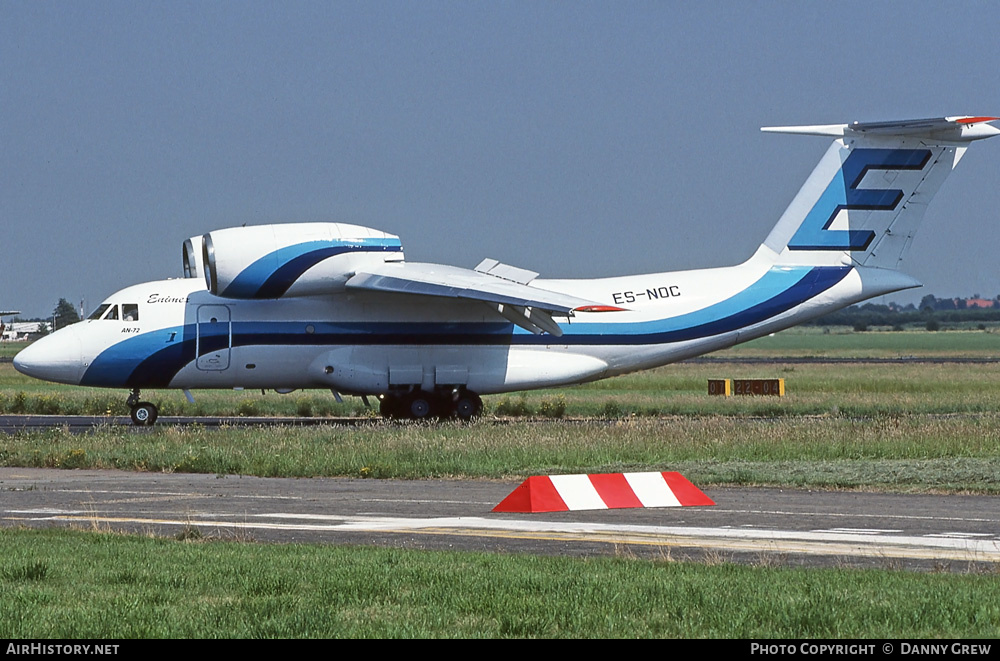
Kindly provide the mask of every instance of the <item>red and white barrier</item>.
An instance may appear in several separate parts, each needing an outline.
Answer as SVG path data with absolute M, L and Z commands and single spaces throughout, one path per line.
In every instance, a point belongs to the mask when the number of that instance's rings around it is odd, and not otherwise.
M 678 472 L 643 472 L 639 473 L 623 473 L 538 476 L 529 477 L 494 508 L 493 512 L 549 512 L 621 508 L 695 506 L 716 505 L 713 501 Z

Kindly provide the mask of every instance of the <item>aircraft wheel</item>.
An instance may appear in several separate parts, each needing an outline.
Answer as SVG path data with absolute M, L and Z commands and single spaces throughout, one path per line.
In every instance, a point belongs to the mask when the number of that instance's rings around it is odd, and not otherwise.
M 425 394 L 421 392 L 410 397 L 407 403 L 406 411 L 409 418 L 420 420 L 425 419 L 431 415 L 432 407 L 430 398 Z
M 481 414 L 483 406 L 481 398 L 477 395 L 473 393 L 464 393 L 459 397 L 454 406 L 455 414 L 460 420 L 467 421 Z
M 150 426 L 156 423 L 158 415 L 158 409 L 154 404 L 147 402 L 140 402 L 131 407 L 130 414 L 131 419 L 134 425 L 141 426 Z

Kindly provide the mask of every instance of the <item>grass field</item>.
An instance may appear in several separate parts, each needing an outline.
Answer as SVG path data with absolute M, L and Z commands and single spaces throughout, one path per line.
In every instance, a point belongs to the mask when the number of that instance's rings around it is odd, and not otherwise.
M 734 356 L 754 356 L 773 357 L 777 356 L 868 357 L 890 358 L 912 356 L 935 357 L 1000 357 L 1000 328 L 991 326 L 983 330 L 973 329 L 933 332 L 923 330 L 855 332 L 845 328 L 797 327 L 743 344 L 712 355 L 717 357 Z
M 418 479 L 425 478 L 520 478 L 534 474 L 663 470 L 679 470 L 700 486 L 729 485 L 759 485 L 904 491 L 1000 493 L 1000 414 L 968 416 L 921 416 L 862 418 L 829 417 L 813 418 L 748 419 L 732 416 L 685 416 L 577 421 L 531 421 L 425 424 L 375 422 L 357 427 L 239 427 L 216 429 L 165 426 L 138 432 L 130 427 L 106 427 L 82 436 L 61 429 L 0 437 L 0 464 L 11 466 L 120 469 L 125 470 L 306 477 L 323 476 Z
M 728 484 L 1000 494 L 1000 363 L 901 363 L 801 364 L 781 359 L 802 356 L 851 357 L 995 358 L 1000 355 L 1000 334 L 985 332 L 825 333 L 813 329 L 769 337 L 716 355 L 711 363 L 685 363 L 572 388 L 488 399 L 489 414 L 476 424 L 371 422 L 352 427 L 203 429 L 198 426 L 144 428 L 102 426 L 83 436 L 60 429 L 0 437 L 1 465 L 302 476 L 513 478 L 531 474 L 678 469 L 700 486 Z M 843 569 L 818 570 L 612 558 L 552 558 L 424 552 L 335 546 L 267 546 L 238 541 L 152 539 L 101 532 L 6 530 L 0 537 L 0 636 L 90 638 L 159 637 L 722 637 L 743 638 L 995 637 L 1000 634 L 1000 610 L 990 596 L 1000 588 L 1000 575 L 994 567 L 970 566 L 966 574 Z M 176 393 L 149 392 L 164 413 L 323 415 L 368 415 L 359 404 L 336 405 L 324 394 L 197 393 L 194 407 Z M 125 392 L 66 388 L 28 380 L 0 362 L 0 411 L 121 413 Z M 707 396 L 707 378 L 783 377 L 789 394 L 783 398 L 720 398 Z M 728 363 L 725 358 L 768 358 L 761 364 Z
M 999 577 L 992 572 L 914 574 L 888 570 L 818 570 L 652 561 L 626 557 L 571 558 L 309 545 L 260 545 L 237 542 L 192 542 L 119 535 L 49 530 L 0 535 L 0 639 L 87 638 L 105 642 L 122 638 L 233 638 L 610 637 L 837 638 L 996 637 L 1000 632 L 1000 605 L 994 597 Z

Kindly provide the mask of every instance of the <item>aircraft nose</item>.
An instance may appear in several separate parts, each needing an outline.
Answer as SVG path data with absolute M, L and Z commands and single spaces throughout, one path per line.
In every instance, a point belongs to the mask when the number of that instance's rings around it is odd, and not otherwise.
M 17 354 L 12 362 L 16 370 L 26 375 L 43 380 L 76 385 L 80 382 L 83 369 L 81 340 L 75 328 L 67 327 L 37 340 Z

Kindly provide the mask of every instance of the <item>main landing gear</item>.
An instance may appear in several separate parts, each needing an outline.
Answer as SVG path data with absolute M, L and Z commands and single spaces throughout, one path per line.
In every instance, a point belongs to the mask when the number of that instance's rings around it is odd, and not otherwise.
M 158 415 L 158 409 L 153 403 L 139 401 L 140 390 L 137 388 L 132 390 L 126 402 L 129 407 L 131 419 L 134 425 L 141 426 L 150 426 L 156 423 Z
M 464 421 L 468 421 L 482 413 L 483 403 L 479 395 L 463 388 L 457 389 L 437 389 L 432 393 L 422 390 L 388 392 L 380 396 L 380 413 L 384 418 L 421 420 L 433 417 L 445 418 L 454 416 Z

